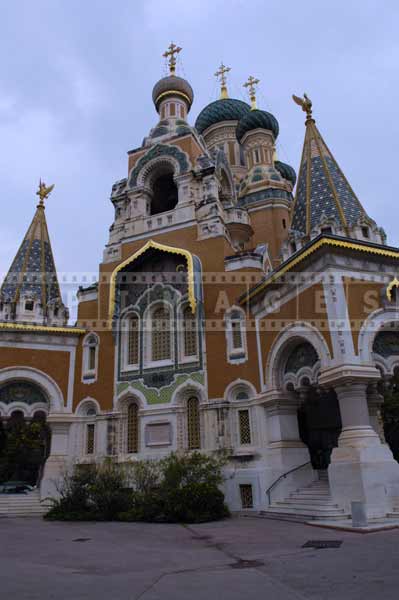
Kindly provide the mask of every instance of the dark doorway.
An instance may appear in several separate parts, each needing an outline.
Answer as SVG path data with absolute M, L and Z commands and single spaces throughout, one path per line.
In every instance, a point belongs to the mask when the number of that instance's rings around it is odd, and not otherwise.
M 32 419 L 25 419 L 22 411 L 15 410 L 8 419 L 0 417 L 0 483 L 17 481 L 34 485 L 39 484 L 44 464 L 48 457 L 50 450 L 51 435 L 49 427 L 46 422 L 46 414 L 42 411 L 37 411 Z
M 302 441 L 308 446 L 313 468 L 319 470 L 327 469 L 330 463 L 332 450 L 338 445 L 338 438 L 341 432 L 342 426 L 338 401 L 335 393 L 333 390 L 326 392 L 310 386 L 306 399 L 298 411 L 299 430 Z
M 150 214 L 154 215 L 168 211 L 173 210 L 177 204 L 178 200 L 178 190 L 173 178 L 173 174 L 170 173 L 161 175 L 154 181 L 152 189 L 153 189 L 153 194 L 151 204 L 151 209 Z

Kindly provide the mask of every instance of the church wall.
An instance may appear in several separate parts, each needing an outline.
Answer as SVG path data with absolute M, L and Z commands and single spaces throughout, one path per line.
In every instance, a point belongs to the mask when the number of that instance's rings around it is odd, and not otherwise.
M 288 208 L 265 208 L 260 210 L 250 211 L 251 224 L 254 231 L 251 241 L 253 247 L 261 243 L 268 243 L 270 255 L 275 265 L 280 253 L 282 243 L 286 240 L 288 234 L 289 218 L 289 212 Z M 283 219 L 285 220 L 286 228 L 283 225 Z
M 351 323 L 351 327 L 355 353 L 357 353 L 359 333 L 363 323 L 370 315 L 374 311 L 382 307 L 382 300 L 384 292 L 381 285 L 375 283 L 362 281 L 353 277 L 343 277 L 345 294 L 347 302 L 349 317 Z
M 333 352 L 331 336 L 328 327 L 327 310 L 323 300 L 324 292 L 321 284 L 317 284 L 297 293 L 298 295 L 280 306 L 279 308 L 260 319 L 260 338 L 262 353 L 262 363 L 263 369 L 265 368 L 270 350 L 282 329 L 293 323 L 303 321 L 312 325 L 317 329 L 324 338 L 332 356 Z
M 75 411 L 75 407 L 85 398 L 90 397 L 98 401 L 102 410 L 111 410 L 113 406 L 114 386 L 114 341 L 112 331 L 104 331 L 100 330 L 95 330 L 100 339 L 99 344 L 97 379 L 94 383 L 83 383 L 82 379 L 83 351 L 83 338 L 77 349 L 76 358 L 75 381 L 73 407 Z
M 70 364 L 70 353 L 65 351 L 56 350 L 56 346 L 53 350 L 47 348 L 43 350 L 13 347 L 0 347 L 0 369 L 10 367 L 28 367 L 39 370 L 48 375 L 56 382 L 62 392 L 65 404 L 66 404 L 68 393 L 68 383 Z

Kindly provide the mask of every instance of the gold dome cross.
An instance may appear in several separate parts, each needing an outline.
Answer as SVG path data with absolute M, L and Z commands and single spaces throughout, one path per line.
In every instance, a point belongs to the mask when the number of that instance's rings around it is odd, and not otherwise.
M 171 43 L 168 48 L 168 50 L 164 52 L 163 57 L 167 59 L 168 64 L 170 72 L 171 75 L 175 74 L 176 68 L 176 55 L 181 52 L 182 48 L 177 46 L 172 42 Z
M 244 87 L 248 88 L 248 90 L 251 102 L 251 109 L 253 110 L 257 108 L 256 103 L 256 97 L 255 86 L 256 86 L 260 83 L 259 79 L 255 78 L 251 75 L 248 79 L 246 83 L 243 84 L 243 88 Z
M 227 86 L 226 84 L 227 82 L 226 75 L 231 69 L 232 68 L 225 66 L 222 61 L 221 64 L 218 70 L 216 71 L 215 75 L 219 80 L 220 78 L 221 90 L 220 99 L 224 99 L 228 98 Z

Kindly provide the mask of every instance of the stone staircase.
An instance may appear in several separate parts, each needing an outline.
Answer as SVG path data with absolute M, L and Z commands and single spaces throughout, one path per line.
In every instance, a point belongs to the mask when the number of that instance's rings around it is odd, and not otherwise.
M 260 512 L 259 515 L 265 518 L 303 522 L 313 520 L 342 520 L 351 517 L 333 501 L 331 496 L 327 473 L 323 471 L 319 473 L 319 479 L 313 482 L 307 486 L 296 490 L 283 500 L 272 502 L 270 507 Z
M 5 517 L 41 517 L 48 509 L 48 505 L 45 503 L 41 503 L 39 490 L 35 490 L 26 494 L 0 494 L 0 518 Z

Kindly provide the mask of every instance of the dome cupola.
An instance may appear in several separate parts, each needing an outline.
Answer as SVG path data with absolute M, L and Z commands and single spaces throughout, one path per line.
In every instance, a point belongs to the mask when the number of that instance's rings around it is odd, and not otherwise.
M 190 83 L 183 78 L 176 75 L 176 55 L 183 49 L 171 43 L 168 49 L 163 55 L 166 58 L 169 70 L 169 74 L 158 81 L 153 88 L 152 97 L 156 109 L 162 119 L 181 119 L 185 120 L 193 102 L 194 97 L 194 93 Z

